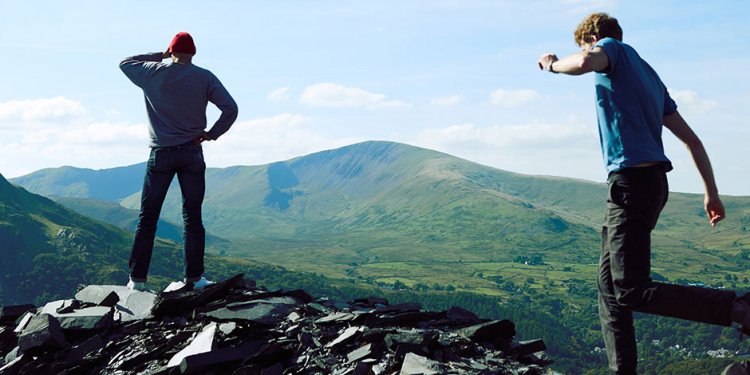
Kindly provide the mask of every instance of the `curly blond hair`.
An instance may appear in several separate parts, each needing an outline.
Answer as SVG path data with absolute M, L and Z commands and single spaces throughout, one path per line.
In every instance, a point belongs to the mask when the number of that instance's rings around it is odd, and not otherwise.
M 593 13 L 583 19 L 574 32 L 575 43 L 580 46 L 586 43 L 592 43 L 595 37 L 598 40 L 608 37 L 611 37 L 619 41 L 622 41 L 622 30 L 618 23 L 617 19 L 610 16 L 606 13 L 600 12 L 598 13 Z

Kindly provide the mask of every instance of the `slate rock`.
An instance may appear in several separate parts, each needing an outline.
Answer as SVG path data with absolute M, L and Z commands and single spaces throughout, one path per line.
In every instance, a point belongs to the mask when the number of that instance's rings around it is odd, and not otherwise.
M 42 348 L 49 348 L 51 349 L 64 347 L 67 344 L 63 332 L 57 319 L 49 314 L 44 313 L 33 317 L 28 324 L 23 330 L 19 336 L 18 345 L 21 351 L 25 352 L 31 349 Z
M 210 352 L 214 349 L 214 338 L 217 327 L 217 323 L 211 323 L 206 326 L 203 329 L 188 345 L 176 354 L 169 360 L 167 367 L 172 367 L 179 366 L 183 360 L 185 358 L 191 355 Z
M 353 326 L 347 328 L 334 340 L 326 344 L 326 348 L 334 349 L 338 346 L 343 345 L 353 340 L 358 333 L 363 330 L 363 327 Z
M 227 305 L 226 307 L 205 313 L 206 316 L 220 320 L 243 320 L 266 325 L 274 325 L 286 317 L 294 306 L 299 304 L 294 298 L 288 297 L 274 297 L 269 299 L 255 300 L 248 303 L 236 303 Z
M 27 312 L 23 317 L 18 320 L 18 323 L 14 331 L 17 334 L 21 333 L 31 320 L 36 314 L 29 312 Z
M 120 299 L 117 289 L 124 288 L 129 289 L 123 286 L 89 285 L 75 294 L 75 299 L 101 306 L 107 306 L 114 307 Z
M 197 290 L 159 293 L 152 309 L 152 314 L 158 317 L 178 315 L 190 312 L 197 307 L 223 298 L 227 296 L 233 287 L 244 284 L 244 278 L 243 274 L 238 274 L 230 279 L 210 285 Z
M 497 320 L 468 327 L 459 331 L 461 335 L 475 342 L 502 340 L 510 340 L 516 335 L 515 324 L 509 320 Z
M 12 361 L 5 364 L 4 366 L 0 367 L 0 374 L 9 375 L 18 374 L 24 366 L 28 364 L 33 358 L 29 355 L 21 355 L 16 358 Z
M 440 363 L 425 357 L 417 355 L 413 353 L 408 353 L 405 357 L 399 373 L 401 375 L 427 375 L 440 374 L 444 372 Z
M 502 373 L 515 374 L 541 374 L 541 366 L 551 362 L 543 356 L 544 343 L 540 340 L 525 341 L 511 345 L 516 326 L 510 321 L 487 321 L 466 310 L 456 307 L 440 312 L 422 311 L 419 304 L 388 305 L 388 301 L 373 296 L 345 303 L 319 299 L 315 301 L 304 291 L 267 290 L 251 286 L 239 276 L 202 289 L 159 294 L 132 291 L 123 286 L 90 286 L 76 294 L 76 299 L 55 301 L 24 315 L 14 331 L 12 326 L 0 326 L 0 346 L 3 353 L 11 353 L 20 334 L 26 334 L 25 340 L 31 343 L 30 328 L 37 327 L 36 310 L 43 311 L 48 320 L 57 317 L 59 337 L 73 344 L 69 347 L 59 347 L 65 343 L 45 344 L 7 355 L 8 365 L 0 374 L 149 374 L 153 375 L 194 374 L 327 374 L 344 375 L 448 373 L 474 375 Z M 97 311 L 114 319 L 103 326 L 96 323 Z M 62 337 L 63 322 L 73 318 L 80 330 L 66 328 Z M 113 304 L 113 292 L 119 297 L 114 307 L 96 306 Z M 47 328 L 41 331 L 51 337 Z
M 119 300 L 115 307 L 117 311 L 118 320 L 125 322 L 146 319 L 152 316 L 152 309 L 155 303 L 156 295 L 152 293 L 139 291 L 135 291 L 125 288 L 126 290 L 117 289 L 113 290 L 117 293 Z
M 4 360 L 5 363 L 9 363 L 13 361 L 19 356 L 20 348 L 17 346 L 5 355 Z
M 57 307 L 55 310 L 55 314 L 52 314 L 53 316 L 57 316 L 56 314 L 61 314 L 71 313 L 78 309 L 82 308 L 82 302 L 76 299 L 70 300 L 64 300 L 61 306 Z
M 113 323 L 114 311 L 113 307 L 99 306 L 89 307 L 76 310 L 70 313 L 60 314 L 54 315 L 58 320 L 62 329 L 65 330 L 79 331 L 92 330 L 99 330 L 107 328 Z
M 435 332 L 413 331 L 402 331 L 397 333 L 387 334 L 384 339 L 387 347 L 392 350 L 395 350 L 398 345 L 405 344 L 413 344 L 419 346 L 436 346 L 439 335 Z
M 347 354 L 347 358 L 348 362 L 358 362 L 363 359 L 373 356 L 374 352 L 372 343 L 368 343 Z
M 229 365 L 237 365 L 243 360 L 250 357 L 259 352 L 262 347 L 267 344 L 266 341 L 253 341 L 242 345 L 238 347 L 233 347 L 217 349 L 208 352 L 191 355 L 184 358 L 180 363 L 179 367 L 182 374 L 201 374 L 223 368 Z
M 64 358 L 65 361 L 74 362 L 81 361 L 87 354 L 95 352 L 101 349 L 106 345 L 99 335 L 95 335 L 78 344 L 71 347 Z
M 319 318 L 314 321 L 317 324 L 334 323 L 338 322 L 342 322 L 354 320 L 355 316 L 354 314 L 345 312 L 334 312 L 324 317 Z
M 25 304 L 21 305 L 6 306 L 0 307 L 0 323 L 5 324 L 14 322 L 23 315 L 27 312 L 36 308 L 36 306 L 32 304 Z

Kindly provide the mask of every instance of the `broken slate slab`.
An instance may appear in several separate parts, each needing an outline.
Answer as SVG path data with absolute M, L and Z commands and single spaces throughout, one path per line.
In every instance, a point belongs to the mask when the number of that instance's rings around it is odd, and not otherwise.
M 73 362 L 82 360 L 87 354 L 97 351 L 101 349 L 106 345 L 99 335 L 94 335 L 88 339 L 74 346 L 69 350 L 64 358 L 67 361 Z
M 56 317 L 59 321 L 60 325 L 63 330 L 94 330 L 103 329 L 111 325 L 113 321 L 114 311 L 113 307 L 99 306 L 77 309 L 71 313 L 61 314 L 57 314 Z
M 54 316 L 58 315 L 58 309 L 63 311 L 68 308 L 72 306 L 76 302 L 72 299 L 68 299 L 66 300 L 58 300 L 49 302 L 44 305 L 40 310 L 40 314 L 49 314 Z M 76 303 L 80 304 L 80 301 Z
M 364 359 L 371 358 L 379 356 L 382 352 L 382 345 L 372 344 L 374 343 L 369 343 L 362 346 L 347 354 L 348 363 L 360 363 Z
M 64 335 L 59 322 L 54 316 L 45 313 L 33 317 L 28 324 L 23 330 L 19 336 L 18 346 L 22 352 L 36 348 L 59 348 L 67 345 Z
M 0 374 L 18 374 L 23 366 L 24 367 L 27 363 L 31 361 L 32 359 L 30 355 L 21 355 L 16 358 L 12 361 L 7 363 L 2 367 L 0 369 Z
M 184 348 L 170 359 L 167 365 L 167 368 L 178 366 L 187 356 L 203 353 L 212 352 L 214 345 L 214 337 L 216 332 L 217 324 L 215 323 L 210 323 L 193 339 L 189 345 Z
M 5 363 L 9 363 L 15 360 L 19 355 L 20 348 L 17 345 L 16 347 L 5 355 L 4 359 Z
M 385 336 L 384 341 L 389 349 L 394 350 L 401 344 L 413 344 L 419 346 L 436 346 L 439 336 L 438 332 L 422 331 L 402 331 L 397 333 L 390 333 Z
M 89 285 L 75 294 L 75 298 L 80 301 L 87 302 L 100 306 L 107 306 L 114 307 L 120 299 L 117 290 L 126 289 L 131 290 L 125 286 L 103 285 Z
M 317 324 L 349 321 L 355 319 L 356 315 L 351 313 L 343 312 L 335 312 L 326 316 L 319 318 L 314 321 Z
M 354 326 L 345 329 L 343 333 L 338 337 L 334 340 L 330 342 L 326 345 L 326 348 L 334 348 L 339 345 L 345 344 L 354 339 L 355 335 L 364 329 L 364 327 Z
M 18 324 L 14 330 L 14 332 L 18 334 L 22 332 L 23 330 L 28 324 L 33 317 L 37 315 L 33 314 L 35 313 L 27 312 L 20 320 Z
M 204 313 L 206 316 L 221 320 L 245 320 L 260 324 L 273 325 L 286 318 L 294 306 L 298 305 L 298 301 L 290 297 L 274 297 L 266 299 L 260 300 L 255 300 L 248 303 L 235 303 L 229 304 L 225 307 Z
M 165 293 L 159 293 L 152 309 L 152 314 L 158 317 L 179 315 L 187 313 L 199 306 L 205 305 L 214 301 L 225 298 L 234 287 L 244 284 L 244 278 L 243 274 L 238 274 L 230 279 L 207 286 L 198 290 L 169 292 Z
M 259 340 L 246 343 L 238 347 L 232 347 L 217 349 L 207 352 L 187 356 L 181 361 L 179 366 L 181 374 L 200 374 L 209 373 L 212 371 L 218 371 L 224 365 L 238 363 L 258 352 L 268 342 Z
M 459 330 L 459 334 L 475 342 L 485 341 L 506 340 L 510 340 L 516 335 L 515 324 L 509 320 L 498 320 L 472 326 Z
M 125 322 L 150 318 L 152 316 L 151 312 L 155 303 L 156 295 L 152 293 L 139 291 L 135 291 L 125 288 L 126 290 L 115 290 L 119 298 L 119 302 L 115 306 L 118 313 L 118 320 Z
M 431 375 L 443 373 L 442 367 L 440 363 L 413 353 L 407 353 L 404 359 L 399 375 Z

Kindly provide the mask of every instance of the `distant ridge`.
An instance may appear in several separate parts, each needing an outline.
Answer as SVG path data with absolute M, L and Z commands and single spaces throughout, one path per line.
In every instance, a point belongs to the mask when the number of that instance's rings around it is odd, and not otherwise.
M 534 272 L 534 286 L 554 284 L 547 292 L 568 293 L 567 280 L 592 280 L 599 253 L 599 236 L 607 191 L 605 184 L 551 176 L 529 176 L 488 167 L 440 152 L 394 142 L 369 141 L 264 165 L 208 169 L 203 219 L 208 231 L 231 242 L 221 248 L 229 255 L 266 261 L 297 270 L 321 273 L 330 277 L 390 285 L 398 281 L 409 287 L 440 287 L 460 285 L 462 290 L 501 295 L 511 288 L 508 277 L 518 282 L 516 264 L 539 264 L 545 271 Z M 730 216 L 715 230 L 706 224 L 701 195 L 673 193 L 654 233 L 654 246 L 658 251 L 653 265 L 662 278 L 717 283 L 716 276 L 730 269 L 742 281 L 741 270 L 750 266 L 750 247 L 750 197 L 723 197 Z M 77 173 L 81 180 L 62 179 L 54 169 L 12 181 L 59 192 L 77 185 L 89 186 L 106 176 L 125 179 L 130 167 Z M 129 196 L 124 188 L 113 200 L 127 208 L 138 209 L 142 171 L 136 172 Z M 178 191 L 169 192 L 161 217 L 175 223 L 181 222 L 181 199 Z
M 68 166 L 57 168 L 47 168 L 11 180 L 12 183 L 23 186 L 31 192 L 47 196 L 53 196 L 85 198 L 113 201 L 119 200 L 131 194 L 142 187 L 145 162 L 128 166 L 97 170 L 72 167 Z

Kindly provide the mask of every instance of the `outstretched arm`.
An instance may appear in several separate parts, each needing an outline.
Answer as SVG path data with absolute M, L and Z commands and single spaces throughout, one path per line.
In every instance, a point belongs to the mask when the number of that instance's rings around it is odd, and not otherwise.
M 605 69 L 609 64 L 609 60 L 603 49 L 599 47 L 591 49 L 585 49 L 581 52 L 570 55 L 562 59 L 558 59 L 556 55 L 548 53 L 541 56 L 538 61 L 540 69 L 556 73 L 562 73 L 570 75 L 580 75 L 594 71 L 600 71 Z
M 711 225 L 714 226 L 725 217 L 725 210 L 723 204 L 720 200 L 710 161 L 706 151 L 701 141 L 678 112 L 678 111 L 664 117 L 664 126 L 668 128 L 671 132 L 687 146 L 690 152 L 703 181 L 704 185 L 705 193 L 704 203 L 706 212 Z

